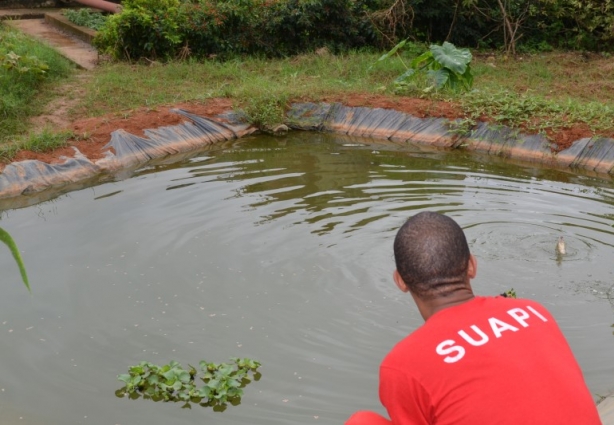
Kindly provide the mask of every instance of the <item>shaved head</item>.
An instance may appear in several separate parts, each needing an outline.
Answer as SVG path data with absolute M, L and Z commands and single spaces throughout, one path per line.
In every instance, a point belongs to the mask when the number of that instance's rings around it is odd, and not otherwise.
M 433 212 L 422 212 L 412 217 L 399 229 L 394 242 L 394 251 L 396 267 L 401 277 L 409 289 L 416 295 L 424 299 L 429 299 L 446 296 L 458 289 L 463 288 L 466 282 L 470 251 L 463 231 L 457 223 L 449 217 Z

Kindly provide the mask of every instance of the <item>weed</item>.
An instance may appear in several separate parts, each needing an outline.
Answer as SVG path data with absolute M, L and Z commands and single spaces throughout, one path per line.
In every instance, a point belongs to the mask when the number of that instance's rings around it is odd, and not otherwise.
M 449 133 L 456 135 L 460 137 L 468 137 L 477 124 L 477 121 L 471 117 L 461 119 L 453 120 L 448 120 L 447 125 Z
M 22 144 L 22 148 L 28 150 L 35 152 L 46 152 L 61 147 L 67 146 L 68 140 L 73 137 L 73 133 L 70 131 L 55 132 L 49 128 L 45 128 L 41 132 L 33 134 L 26 138 Z
M 517 298 L 517 295 L 514 289 L 512 287 L 511 289 L 507 291 L 502 294 L 501 295 L 505 297 L 512 298 Z
M 98 30 L 102 29 L 106 22 L 108 17 L 108 15 L 86 8 L 79 9 L 67 9 L 63 11 L 63 15 L 71 22 L 77 25 L 89 28 L 97 31 Z
M 256 370 L 261 366 L 259 362 L 246 358 L 231 358 L 232 363 L 210 363 L 203 360 L 198 364 L 203 375 L 199 378 L 197 369 L 190 365 L 188 370 L 183 369 L 178 362 L 172 361 L 166 365 L 160 366 L 144 361 L 135 366 L 129 367 L 129 374 L 118 375 L 118 380 L 124 382 L 125 386 L 115 392 L 118 397 L 123 397 L 127 395 L 132 399 L 141 397 L 155 401 L 163 401 L 184 402 L 188 407 L 190 402 L 199 404 L 204 407 L 212 407 L 216 410 L 223 410 L 228 403 L 235 405 L 240 403 L 244 387 L 252 380 L 260 380 L 260 373 Z M 199 387 L 198 381 L 202 381 L 204 385 Z
M 444 42 L 442 46 L 432 44 L 428 50 L 412 60 L 409 66 L 405 65 L 406 70 L 403 74 L 396 78 L 394 82 L 397 90 L 401 90 L 413 81 L 418 74 L 425 73 L 430 81 L 430 83 L 423 91 L 428 93 L 434 89 L 437 90 L 444 88 L 450 89 L 454 91 L 469 90 L 473 83 L 473 76 L 471 72 L 470 63 L 472 59 L 471 53 L 466 49 L 458 49 L 452 43 Z M 395 46 L 388 52 L 379 58 L 378 62 L 386 60 L 393 56 L 399 56 L 399 51 L 407 44 L 407 40 L 403 40 Z
M 249 123 L 262 130 L 269 131 L 274 125 L 282 123 L 284 119 L 284 115 L 286 104 L 286 100 L 282 97 L 279 98 L 264 96 L 248 99 L 244 107 L 239 110 L 246 116 Z
M 40 132 L 19 138 L 11 143 L 7 143 L 0 145 L 0 157 L 5 161 L 11 161 L 17 154 L 21 150 L 29 150 L 35 152 L 47 152 L 68 145 L 68 140 L 73 138 L 74 134 L 70 131 L 55 132 L 49 128 L 45 128 Z
M 588 123 L 595 133 L 614 131 L 614 110 L 608 105 L 595 102 L 583 103 L 569 101 L 562 103 L 535 95 L 521 94 L 514 93 L 507 90 L 501 90 L 492 92 L 474 91 L 460 98 L 460 102 L 463 109 L 468 115 L 473 117 L 486 116 L 491 117 L 495 123 L 516 127 L 521 125 L 527 130 L 537 133 L 543 133 L 547 130 L 556 130 L 564 128 L 576 123 Z
M 68 61 L 52 49 L 26 37 L 20 33 L 0 24 L 0 79 L 0 142 L 7 142 L 19 134 L 23 134 L 27 128 L 27 118 L 41 111 L 48 97 L 47 93 L 55 82 L 68 76 L 71 70 L 71 66 Z

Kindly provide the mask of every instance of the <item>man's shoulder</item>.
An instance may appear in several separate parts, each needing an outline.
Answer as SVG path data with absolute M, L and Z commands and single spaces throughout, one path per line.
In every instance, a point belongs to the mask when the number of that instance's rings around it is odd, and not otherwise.
M 516 319 L 518 315 L 530 314 L 554 322 L 552 315 L 541 303 L 533 300 L 521 298 L 514 298 L 499 296 L 477 296 L 472 300 L 457 307 L 443 311 L 444 314 L 433 316 L 433 320 L 430 324 L 428 320 L 424 325 L 431 325 L 431 330 L 447 327 L 455 328 L 464 323 L 465 324 L 478 320 L 489 320 L 494 319 L 507 321 L 509 319 Z
M 465 335 L 472 335 L 477 331 L 487 335 L 492 339 L 498 339 L 508 330 L 512 333 L 520 329 L 530 327 L 534 323 L 549 323 L 555 326 L 553 317 L 544 306 L 534 300 L 498 297 L 487 297 L 479 296 L 466 303 L 445 309 L 435 314 L 419 327 L 396 344 L 384 359 L 383 365 L 406 364 L 411 361 L 424 361 L 428 351 L 432 355 L 436 348 L 447 341 L 456 340 Z

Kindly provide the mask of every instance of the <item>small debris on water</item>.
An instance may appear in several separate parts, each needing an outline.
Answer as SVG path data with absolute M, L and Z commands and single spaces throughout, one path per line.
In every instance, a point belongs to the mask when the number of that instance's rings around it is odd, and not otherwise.
M 566 244 L 564 240 L 563 236 L 560 236 L 557 242 L 555 250 L 558 255 L 565 255 L 566 253 Z

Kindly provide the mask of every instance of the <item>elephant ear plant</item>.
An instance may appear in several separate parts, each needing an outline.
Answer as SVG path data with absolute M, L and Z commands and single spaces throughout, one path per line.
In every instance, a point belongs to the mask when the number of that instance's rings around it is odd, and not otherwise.
M 12 254 L 19 268 L 22 279 L 25 286 L 30 291 L 29 283 L 24 264 L 16 244 L 13 239 L 8 232 L 1 228 L 0 229 L 0 240 L 8 247 Z
M 160 366 L 144 361 L 135 366 L 129 367 L 129 374 L 118 375 L 118 380 L 124 382 L 125 386 L 115 392 L 118 397 L 123 397 L 127 395 L 131 400 L 141 397 L 155 401 L 164 401 L 183 402 L 185 408 L 190 408 L 192 402 L 204 407 L 212 407 L 216 411 L 222 411 L 226 409 L 227 403 L 238 405 L 243 394 L 243 388 L 252 380 L 258 381 L 261 375 L 257 370 L 261 363 L 247 358 L 231 358 L 232 363 L 210 363 L 204 360 L 199 363 L 201 377 L 195 367 L 188 365 L 190 369 L 184 370 L 178 362 L 172 361 L 166 365 Z
M 409 67 L 403 63 L 407 69 L 404 73 L 395 79 L 394 83 L 398 91 L 406 88 L 411 80 L 422 74 L 426 74 L 429 81 L 430 85 L 423 90 L 425 92 L 447 88 L 456 91 L 470 90 L 473 84 L 473 76 L 471 72 L 470 62 L 472 61 L 472 55 L 468 49 L 461 49 L 457 48 L 451 43 L 445 42 L 440 46 L 434 44 L 430 46 L 429 50 L 412 60 Z M 387 53 L 378 59 L 378 63 L 393 56 L 398 55 L 400 50 L 406 45 L 407 40 L 403 40 L 394 47 Z

